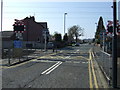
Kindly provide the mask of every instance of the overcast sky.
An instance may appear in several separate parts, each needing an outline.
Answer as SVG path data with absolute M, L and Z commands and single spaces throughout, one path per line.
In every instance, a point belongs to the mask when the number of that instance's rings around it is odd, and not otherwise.
M 4 1 L 3 10 L 3 31 L 12 30 L 13 30 L 14 19 L 23 19 L 28 16 L 35 16 L 36 23 L 37 22 L 47 22 L 50 33 L 51 34 L 52 34 L 56 31 L 62 34 L 63 36 L 64 31 L 64 27 L 63 29 L 64 23 L 64 13 L 66 12 L 68 13 L 66 17 L 66 33 L 68 28 L 74 25 L 78 25 L 83 28 L 84 28 L 84 36 L 80 38 L 93 38 L 95 33 L 96 25 L 95 23 L 97 23 L 99 19 L 100 16 L 102 16 L 104 21 L 104 25 L 106 26 L 108 20 L 112 20 L 113 18 L 113 11 L 111 7 L 112 6 L 112 2 L 109 2 L 110 0 L 107 2 L 75 2 L 72 0 L 72 3 L 71 0 L 67 0 L 66 2 L 48 2 L 50 0 L 45 0 L 46 2 L 40 2 L 40 0 L 3 0 Z

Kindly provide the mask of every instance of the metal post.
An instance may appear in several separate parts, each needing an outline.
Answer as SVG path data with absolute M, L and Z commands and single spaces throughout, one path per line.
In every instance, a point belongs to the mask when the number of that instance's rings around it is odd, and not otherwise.
M 105 33 L 103 31 L 103 51 L 105 51 Z
M 10 66 L 10 62 L 11 54 L 10 56 L 11 52 L 10 48 L 8 48 L 8 66 Z
M 29 33 L 28 34 L 29 28 L 29 22 L 27 18 L 27 31 L 26 29 L 27 33 L 27 46 L 26 44 L 27 52 L 27 61 L 29 59 L 28 54 L 29 54 L 28 49 L 28 39 L 29 41 L 28 37 Z
M 46 42 L 47 44 L 46 39 L 46 30 L 45 33 L 45 52 L 46 50 Z
M 116 30 L 117 28 L 116 27 L 117 15 L 116 4 L 116 0 L 113 0 L 113 20 L 114 24 L 113 33 L 112 46 L 112 65 L 113 69 L 112 76 L 113 80 L 112 84 L 113 88 L 116 88 L 117 86 L 117 39 Z

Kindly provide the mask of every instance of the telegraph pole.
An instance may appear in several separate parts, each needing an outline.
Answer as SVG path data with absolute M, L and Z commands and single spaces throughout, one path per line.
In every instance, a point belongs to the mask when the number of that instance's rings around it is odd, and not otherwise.
M 112 68 L 113 66 L 112 79 L 113 79 L 112 84 L 113 88 L 117 88 L 117 37 L 116 33 L 117 27 L 116 28 L 117 15 L 116 2 L 116 0 L 113 0 L 113 20 L 114 24 L 113 33 L 112 46 Z

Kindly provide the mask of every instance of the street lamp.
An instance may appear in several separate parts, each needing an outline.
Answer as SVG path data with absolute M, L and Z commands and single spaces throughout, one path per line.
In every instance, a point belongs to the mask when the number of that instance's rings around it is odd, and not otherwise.
M 3 13 L 3 0 L 1 0 L 1 34 L 2 32 L 2 25 Z
M 96 36 L 97 28 L 97 23 L 95 21 L 95 34 Z M 97 41 L 96 37 L 95 40 L 96 41 Z
M 66 21 L 66 17 L 67 13 L 64 13 L 64 36 L 65 34 L 65 29 Z

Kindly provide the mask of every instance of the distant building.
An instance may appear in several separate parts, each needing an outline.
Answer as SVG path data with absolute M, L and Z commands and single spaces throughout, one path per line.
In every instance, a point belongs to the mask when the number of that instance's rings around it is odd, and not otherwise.
M 44 41 L 44 35 L 43 34 L 44 30 L 48 30 L 47 23 L 48 22 L 36 22 L 34 16 L 30 17 L 32 16 L 28 17 L 27 17 L 23 20 L 26 26 L 26 32 L 23 33 L 23 41 L 37 41 L 41 43 L 45 42 Z
M 23 38 L 22 40 L 23 42 L 23 48 L 29 47 L 32 48 L 40 48 L 42 47 L 43 49 L 44 45 L 43 45 L 45 41 L 45 35 L 44 32 L 47 31 L 47 35 L 46 36 L 47 36 L 47 40 L 49 40 L 49 31 L 47 26 L 47 22 L 37 22 L 35 21 L 35 17 L 33 16 L 29 16 L 31 17 L 27 17 L 22 20 L 26 26 L 26 31 L 22 34 Z M 13 44 L 13 40 L 17 39 L 16 38 L 16 33 L 13 31 L 3 31 L 2 34 L 2 38 L 3 48 L 14 47 L 12 46 Z

